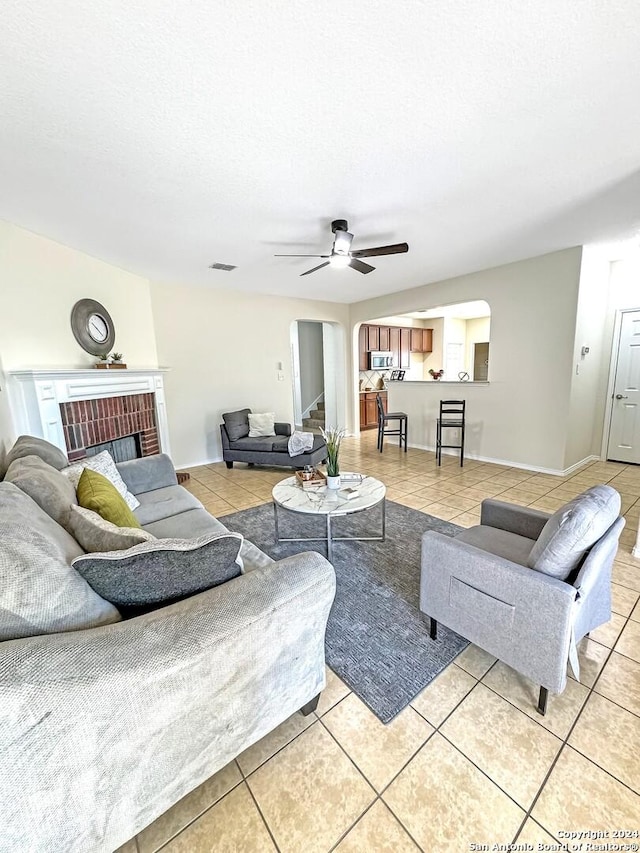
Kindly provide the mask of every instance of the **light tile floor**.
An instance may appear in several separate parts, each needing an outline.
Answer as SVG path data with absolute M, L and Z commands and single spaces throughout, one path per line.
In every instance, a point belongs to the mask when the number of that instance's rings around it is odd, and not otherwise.
M 342 469 L 364 471 L 386 482 L 389 499 L 466 527 L 479 523 L 480 500 L 490 496 L 551 511 L 595 483 L 608 482 L 620 492 L 627 522 L 614 566 L 613 619 L 581 644 L 581 680 L 570 679 L 562 696 L 551 696 L 546 718 L 536 714 L 537 686 L 474 646 L 470 646 L 401 713 L 385 727 L 331 670 L 317 713 L 305 718 L 296 714 L 172 808 L 122 848 L 128 853 L 230 851 L 377 853 L 412 851 L 469 851 L 476 845 L 512 842 L 553 845 L 566 840 L 565 831 L 640 831 L 640 561 L 631 556 L 640 516 L 640 468 L 598 461 L 564 478 L 467 460 L 462 470 L 452 456 L 437 469 L 433 453 L 411 449 L 406 454 L 389 444 L 381 456 L 376 450 L 374 433 L 343 442 Z M 272 486 L 287 474 L 282 470 L 225 466 L 221 463 L 192 469 L 188 487 L 216 517 L 270 501 Z

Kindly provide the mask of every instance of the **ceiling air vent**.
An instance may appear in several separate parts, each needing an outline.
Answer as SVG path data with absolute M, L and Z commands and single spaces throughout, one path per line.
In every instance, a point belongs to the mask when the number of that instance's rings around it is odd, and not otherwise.
M 229 272 L 237 268 L 235 265 L 232 265 L 220 263 L 216 263 L 212 263 L 209 267 L 209 269 L 225 271 Z

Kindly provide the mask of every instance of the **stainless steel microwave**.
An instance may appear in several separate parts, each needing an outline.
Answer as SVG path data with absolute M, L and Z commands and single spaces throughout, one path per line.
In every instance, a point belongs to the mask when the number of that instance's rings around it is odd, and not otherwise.
M 394 368 L 394 357 L 392 351 L 371 351 L 369 354 L 369 369 L 374 370 L 384 370 Z

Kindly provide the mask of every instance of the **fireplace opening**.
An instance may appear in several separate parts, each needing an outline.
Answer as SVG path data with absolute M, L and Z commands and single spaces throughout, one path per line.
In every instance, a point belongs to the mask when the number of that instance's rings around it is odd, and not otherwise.
M 85 448 L 87 456 L 92 456 L 104 451 L 108 451 L 116 463 L 122 462 L 142 457 L 141 436 L 140 432 L 131 435 L 118 438 L 94 445 Z

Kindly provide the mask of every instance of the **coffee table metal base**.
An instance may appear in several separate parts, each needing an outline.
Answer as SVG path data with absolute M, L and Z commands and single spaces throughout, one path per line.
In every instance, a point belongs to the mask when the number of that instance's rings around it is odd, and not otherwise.
M 326 537 L 284 538 L 279 536 L 278 508 L 279 504 L 274 501 L 275 542 L 302 542 L 323 541 L 327 543 L 327 557 L 330 562 L 332 559 L 333 549 L 332 547 L 334 542 L 345 541 L 385 541 L 386 527 L 386 499 L 383 497 L 379 504 L 382 510 L 381 525 L 381 535 L 375 536 L 339 537 L 332 536 L 331 520 L 332 518 L 331 514 L 326 514 Z M 351 513 L 343 513 L 335 517 L 345 517 L 348 515 L 353 515 L 357 512 L 364 512 L 374 507 L 367 507 Z M 288 510 L 290 513 L 294 510 Z

